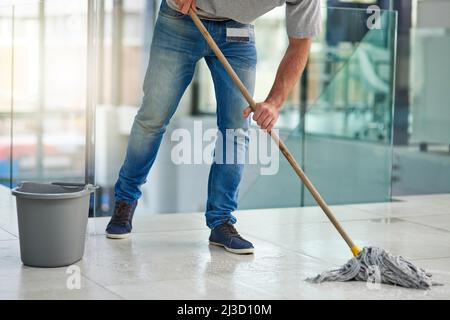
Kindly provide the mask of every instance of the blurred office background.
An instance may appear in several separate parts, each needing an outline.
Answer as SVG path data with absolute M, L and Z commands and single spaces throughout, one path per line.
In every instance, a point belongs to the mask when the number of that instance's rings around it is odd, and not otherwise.
M 278 125 L 281 134 L 311 179 L 329 202 L 334 204 L 389 201 L 393 196 L 450 192 L 450 66 L 448 60 L 450 53 L 450 1 L 440 0 L 350 1 L 328 0 L 323 2 L 323 32 L 314 42 L 307 69 L 287 101 Z M 111 215 L 114 183 L 123 160 L 133 118 L 142 100 L 142 82 L 146 69 L 154 24 L 157 19 L 159 0 L 42 0 L 24 2 L 0 1 L 0 184 L 10 188 L 23 181 L 50 181 L 94 182 L 101 187 L 95 198 L 95 216 Z M 202 119 L 204 128 L 215 127 L 215 108 L 214 89 L 206 64 L 199 63 L 195 78 L 187 91 L 171 124 L 147 184 L 143 186 L 143 197 L 138 208 L 141 214 L 204 211 L 209 165 L 174 165 L 170 159 L 172 130 L 182 127 L 193 130 L 194 121 Z M 240 193 L 241 208 L 258 208 L 308 206 L 315 204 L 285 161 L 281 160 L 279 173 L 275 176 L 260 176 L 258 166 L 248 166 Z M 258 55 L 256 99 L 263 100 L 269 91 L 287 43 L 284 21 L 284 8 L 280 7 L 255 22 Z M 366 10 L 371 4 L 382 8 L 378 28 L 369 28 L 366 21 L 374 14 Z

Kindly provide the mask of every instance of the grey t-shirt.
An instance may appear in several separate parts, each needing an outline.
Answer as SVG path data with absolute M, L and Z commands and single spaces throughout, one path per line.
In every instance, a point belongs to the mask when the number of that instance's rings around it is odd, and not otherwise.
M 286 4 L 286 24 L 288 36 L 296 38 L 305 38 L 317 36 L 320 32 L 321 26 L 320 0 L 227 0 L 196 0 L 197 6 L 200 10 L 200 14 L 205 18 L 218 19 L 228 18 L 243 23 L 251 23 L 259 17 L 270 11 L 276 7 Z M 175 0 L 167 0 L 169 6 L 175 9 L 177 8 Z

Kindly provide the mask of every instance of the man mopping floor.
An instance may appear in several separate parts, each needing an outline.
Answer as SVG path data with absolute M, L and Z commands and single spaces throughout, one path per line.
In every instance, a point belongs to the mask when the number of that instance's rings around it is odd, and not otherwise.
M 106 230 L 107 238 L 124 239 L 130 235 L 132 228 L 132 218 L 141 194 L 140 186 L 144 184 L 155 159 L 167 126 L 193 76 L 196 64 L 201 58 L 205 60 L 211 72 L 216 94 L 218 130 L 224 138 L 228 129 L 240 129 L 248 132 L 251 109 L 245 99 L 234 85 L 219 61 L 207 44 L 187 13 L 191 9 L 197 12 L 215 41 L 243 83 L 254 94 L 256 59 L 255 37 L 252 22 L 259 17 L 277 7 L 286 4 L 286 22 L 289 44 L 278 70 L 272 89 L 264 102 L 257 104 L 257 109 L 253 114 L 253 119 L 263 129 L 271 131 L 277 120 L 279 112 L 289 93 L 300 77 L 306 65 L 311 45 L 311 38 L 319 34 L 321 23 L 319 0 L 236 0 L 232 1 L 214 0 L 163 0 L 160 9 L 154 32 L 149 63 L 144 82 L 144 96 L 142 104 L 134 120 L 125 160 L 115 186 L 115 210 Z M 206 224 L 211 229 L 210 242 L 236 254 L 248 254 L 254 252 L 253 244 L 241 237 L 234 227 L 237 220 L 233 213 L 237 208 L 238 193 L 244 166 L 238 163 L 232 164 L 214 161 L 211 167 L 208 184 L 208 197 L 206 205 Z M 244 139 L 245 143 L 238 143 L 237 139 L 233 142 L 236 153 L 245 154 L 248 148 L 248 139 Z M 216 151 L 225 154 L 225 145 L 216 144 Z

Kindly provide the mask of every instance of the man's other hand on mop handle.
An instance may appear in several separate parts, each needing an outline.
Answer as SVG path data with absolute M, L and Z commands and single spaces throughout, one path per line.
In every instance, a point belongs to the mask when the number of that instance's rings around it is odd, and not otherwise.
M 264 102 L 256 104 L 256 110 L 253 114 L 253 119 L 263 130 L 271 131 L 276 123 L 278 119 L 279 115 L 279 110 L 281 106 L 268 99 Z M 244 118 L 248 118 L 253 111 L 251 107 L 247 107 L 244 111 Z
M 261 128 L 270 132 L 273 128 L 277 121 L 279 116 L 279 112 L 289 93 L 294 88 L 305 68 L 308 58 L 311 45 L 311 38 L 297 38 L 289 37 L 289 44 L 285 54 L 279 66 L 274 83 L 270 92 L 265 101 L 256 105 L 256 109 L 253 114 L 253 118 Z M 247 118 L 253 111 L 250 107 L 249 107 L 244 110 L 244 117 Z
M 191 9 L 195 12 L 197 11 L 196 6 L 196 0 L 176 0 L 176 2 L 178 6 L 180 11 L 184 14 L 188 14 L 190 9 Z

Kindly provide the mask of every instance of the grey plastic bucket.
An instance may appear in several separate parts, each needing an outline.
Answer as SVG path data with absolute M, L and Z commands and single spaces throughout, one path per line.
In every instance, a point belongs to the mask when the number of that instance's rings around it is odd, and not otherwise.
M 93 185 L 67 184 L 54 183 L 50 184 L 45 184 L 29 182 L 24 182 L 11 192 L 16 197 L 21 258 L 24 265 L 36 267 L 60 267 L 70 265 L 82 259 L 84 252 L 86 230 L 89 212 L 89 205 L 90 195 L 95 189 Z

